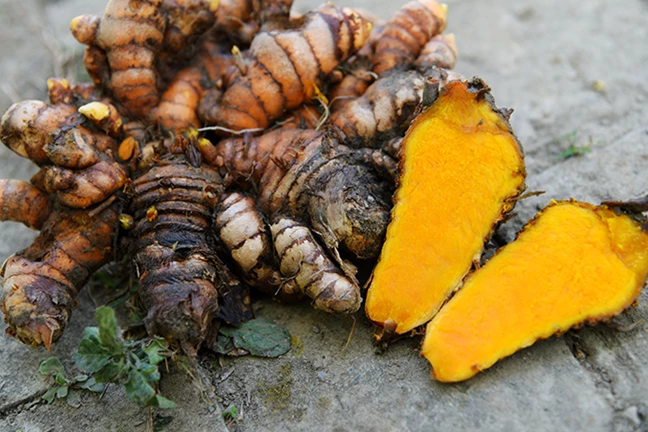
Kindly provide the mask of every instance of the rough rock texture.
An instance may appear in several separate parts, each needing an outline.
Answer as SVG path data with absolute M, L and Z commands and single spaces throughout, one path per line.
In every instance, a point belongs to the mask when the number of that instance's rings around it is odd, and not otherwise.
M 639 306 L 614 321 L 619 325 L 580 329 L 537 344 L 505 360 L 463 384 L 445 385 L 430 381 L 428 363 L 417 354 L 417 340 L 401 340 L 383 355 L 376 355 L 370 341 L 372 329 L 365 318 L 360 318 L 349 347 L 342 349 L 353 324 L 351 318 L 331 317 L 306 306 L 284 306 L 266 300 L 255 303 L 259 315 L 286 327 L 293 336 L 294 348 L 281 359 L 226 358 L 221 366 L 214 355 L 201 357 L 202 370 L 216 387 L 216 396 L 206 401 L 197 394 L 181 371 L 166 375 L 161 382 L 164 395 L 178 402 L 181 408 L 160 413 L 175 417 L 164 430 L 225 430 L 219 413 L 220 406 L 237 405 L 241 430 L 314 430 L 354 431 L 474 429 L 489 430 L 533 430 L 648 431 L 648 292 L 642 293 Z M 648 3 L 644 0 L 604 1 L 550 0 L 543 2 L 504 0 L 449 1 L 449 31 L 456 33 L 461 57 L 456 69 L 467 76 L 477 74 L 489 83 L 499 106 L 516 108 L 511 120 L 526 151 L 529 190 L 545 190 L 547 194 L 519 202 L 516 216 L 500 232 L 509 241 L 517 229 L 550 199 L 575 198 L 596 203 L 602 200 L 634 198 L 648 192 L 648 83 L 644 69 L 648 61 Z M 75 62 L 60 61 L 70 54 L 83 52 L 66 34 L 69 19 L 80 13 L 99 13 L 104 0 L 20 1 L 0 0 L 0 110 L 7 109 L 13 98 L 45 97 L 45 79 L 57 70 L 77 76 L 82 74 Z M 111 388 L 102 399 L 84 394 L 82 407 L 74 409 L 59 401 L 50 406 L 37 403 L 46 386 L 37 372 L 38 362 L 49 355 L 4 338 L 0 342 L 0 430 L 46 431 L 83 430 L 146 430 L 147 411 L 127 401 L 120 390 Z M 70 369 L 83 326 L 92 325 L 94 302 L 86 295 L 67 332 L 54 351 Z M 3 223 L 0 229 L 0 259 L 29 244 L 35 233 L 16 224 Z M 34 169 L 2 147 L 0 151 L 0 177 L 28 179 Z M 346 3 L 363 7 L 388 17 L 401 3 L 391 1 L 350 0 Z M 591 152 L 564 161 L 558 157 L 571 143 L 581 146 L 591 143 Z M 297 1 L 298 8 L 314 7 L 319 1 Z

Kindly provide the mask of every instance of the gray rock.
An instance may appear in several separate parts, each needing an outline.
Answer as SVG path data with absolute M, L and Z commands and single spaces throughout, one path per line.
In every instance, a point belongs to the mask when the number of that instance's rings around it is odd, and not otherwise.
M 164 395 L 179 403 L 179 408 L 156 413 L 175 417 L 164 430 L 225 430 L 220 406 L 237 406 L 238 418 L 229 425 L 244 430 L 330 430 L 334 431 L 459 430 L 648 430 L 648 367 L 645 360 L 648 355 L 648 293 L 641 294 L 640 305 L 606 326 L 588 327 L 539 343 L 514 355 L 464 383 L 445 385 L 430 380 L 428 363 L 418 355 L 418 339 L 401 340 L 384 353 L 376 354 L 371 342 L 372 326 L 360 315 L 350 345 L 344 346 L 353 324 L 350 318 L 328 316 L 305 305 L 283 305 L 261 299 L 259 315 L 286 327 L 293 337 L 293 349 L 280 359 L 224 358 L 206 354 L 199 361 L 199 374 L 215 384 L 215 395 L 207 385 L 200 393 L 182 371 L 164 375 L 161 386 Z M 456 69 L 467 76 L 478 75 L 488 82 L 499 105 L 516 108 L 511 121 L 526 150 L 529 190 L 545 190 L 546 194 L 519 202 L 516 216 L 501 231 L 508 240 L 549 200 L 571 198 L 597 203 L 602 200 L 635 198 L 648 192 L 648 176 L 644 175 L 648 157 L 648 82 L 644 68 L 648 61 L 648 5 L 646 1 L 506 0 L 449 2 L 449 30 L 456 34 L 461 57 Z M 60 0 L 56 2 L 0 0 L 0 110 L 6 109 L 14 99 L 44 98 L 45 79 L 56 71 L 75 77 L 83 75 L 73 61 L 83 51 L 65 32 L 70 19 L 79 13 L 100 13 L 103 1 Z M 77 410 L 59 401 L 51 405 L 36 403 L 47 385 L 38 374 L 38 362 L 50 354 L 2 337 L 0 344 L 0 430 L 34 431 L 61 430 L 145 430 L 149 413 L 128 402 L 120 389 L 110 388 L 102 399 L 85 393 Z M 53 350 L 72 371 L 74 353 L 84 327 L 93 324 L 93 300 L 85 295 L 65 337 Z M 30 243 L 34 233 L 15 224 L 5 223 L 0 231 L 0 260 Z M 0 149 L 0 177 L 28 179 L 35 170 L 29 163 L 5 149 Z M 357 0 L 348 2 L 388 17 L 400 2 Z M 589 147 L 591 152 L 565 160 L 559 157 L 571 145 Z M 317 5 L 320 1 L 297 1 L 301 11 Z

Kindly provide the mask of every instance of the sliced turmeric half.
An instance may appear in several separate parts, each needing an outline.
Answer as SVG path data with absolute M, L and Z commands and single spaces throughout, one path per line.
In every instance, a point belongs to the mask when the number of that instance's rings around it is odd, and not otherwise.
M 483 251 L 484 244 L 495 226 L 513 207 L 518 196 L 524 187 L 525 169 L 521 147 L 512 132 L 506 116 L 496 108 L 485 84 L 479 78 L 469 82 L 453 81 L 443 88 L 436 101 L 415 119 L 403 140 L 401 158 L 401 175 L 386 239 L 367 294 L 366 311 L 369 318 L 389 331 L 402 334 L 429 321 L 448 297 L 459 285 Z
M 632 304 L 639 294 L 648 275 L 648 235 L 636 221 L 625 215 L 617 215 L 610 209 L 572 201 L 554 202 L 528 224 L 515 241 L 502 248 L 486 265 L 469 276 L 460 290 L 427 326 L 422 353 L 432 364 L 434 378 L 440 381 L 453 382 L 467 379 L 494 364 L 498 360 L 553 334 L 563 332 L 576 325 L 603 320 L 619 313 Z

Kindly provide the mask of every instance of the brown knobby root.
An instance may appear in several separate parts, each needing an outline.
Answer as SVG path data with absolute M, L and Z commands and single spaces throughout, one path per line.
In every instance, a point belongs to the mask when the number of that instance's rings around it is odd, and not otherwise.
M 167 19 L 167 24 L 164 34 L 161 51 L 157 61 L 161 78 L 166 81 L 172 77 L 177 71 L 193 54 L 191 47 L 195 44 L 199 37 L 212 27 L 219 4 L 219 0 L 164 0 L 161 7 Z
M 261 31 L 265 31 L 280 30 L 294 26 L 290 21 L 290 11 L 294 0 L 252 0 L 253 8 L 253 13 L 255 20 L 259 23 Z
M 4 278 L 3 292 L 0 305 L 8 325 L 7 333 L 32 346 L 44 345 L 49 349 L 52 343 L 59 339 L 68 322 L 72 309 L 76 307 L 76 295 L 93 273 L 112 258 L 112 249 L 118 215 L 114 204 L 95 214 L 80 210 L 61 209 L 51 213 L 42 227 L 41 233 L 30 247 L 9 257 L 3 265 L 1 273 Z
M 348 102 L 332 113 L 329 124 L 336 129 L 344 143 L 352 147 L 377 147 L 382 142 L 395 137 L 401 137 L 420 109 L 426 87 L 437 83 L 428 83 L 422 75 L 414 70 L 392 74 L 378 80 L 368 87 L 363 95 Z
M 453 69 L 456 63 L 458 57 L 458 53 L 454 34 L 449 34 L 445 35 L 441 34 L 434 37 L 425 45 L 413 65 L 425 76 L 427 70 L 434 67 L 444 69 Z
M 0 180 L 0 221 L 10 221 L 19 222 L 30 228 L 39 230 L 45 221 L 50 215 L 52 204 L 48 196 L 44 194 L 38 189 L 26 182 L 18 180 Z
M 259 29 L 259 24 L 256 20 L 252 19 L 253 7 L 253 0 L 219 0 L 219 5 L 216 14 L 216 21 L 215 30 L 223 33 L 229 38 L 235 41 L 245 44 L 249 44 Z
M 434 0 L 413 0 L 404 5 L 388 20 L 376 44 L 373 60 L 374 66 L 373 71 L 381 76 L 391 72 L 407 69 L 418 57 L 422 49 L 431 38 L 444 30 L 446 25 L 447 11 L 447 6 Z
M 367 12 L 363 11 L 358 12 L 373 25 L 368 40 L 362 48 L 343 65 L 339 67 L 335 72 L 339 74 L 336 78 L 336 83 L 329 92 L 330 105 L 331 111 L 335 111 L 341 108 L 349 102 L 363 95 L 371 83 L 377 79 L 377 74 L 372 71 L 373 66 L 372 57 L 373 59 L 375 45 L 384 27 L 384 23 L 381 23 L 378 19 Z
M 511 211 L 524 188 L 525 168 L 521 147 L 511 130 L 506 116 L 495 105 L 488 88 L 479 78 L 469 82 L 452 81 L 441 90 L 437 100 L 414 120 L 402 143 L 399 187 L 395 196 L 391 219 L 379 261 L 374 270 L 366 301 L 366 313 L 372 321 L 398 334 L 403 334 L 429 321 L 447 299 L 460 285 L 462 280 L 482 253 L 484 245 L 499 222 Z
M 644 286 L 648 272 L 648 234 L 641 227 L 641 223 L 625 215 L 618 215 L 606 207 L 572 201 L 554 202 L 530 221 L 513 242 L 503 247 L 481 268 L 474 271 L 465 281 L 462 288 L 427 326 L 422 353 L 432 364 L 434 378 L 448 383 L 464 380 L 491 366 L 500 359 L 534 343 L 582 324 L 607 320 L 633 304 Z
M 223 47 L 207 38 L 201 44 L 197 55 L 191 65 L 179 71 L 173 78 L 162 94 L 159 105 L 153 109 L 149 115 L 150 121 L 172 131 L 177 131 L 191 127 L 198 128 L 202 124 L 196 112 L 201 99 L 206 91 L 210 88 L 222 85 L 222 80 L 228 68 L 234 65 L 233 56 L 223 51 Z M 220 97 L 220 90 L 216 89 L 217 97 Z
M 126 173 L 120 165 L 112 160 L 110 155 L 117 142 L 109 135 L 117 136 L 121 131 L 122 121 L 114 106 L 99 102 L 92 102 L 77 109 L 73 103 L 74 97 L 73 91 L 65 80 L 48 80 L 51 103 L 47 104 L 39 101 L 25 101 L 14 104 L 4 115 L 0 123 L 0 139 L 12 150 L 22 156 L 27 157 L 42 168 L 32 179 L 32 183 L 43 192 L 56 193 L 60 204 L 76 208 L 86 208 L 104 201 L 123 186 L 126 180 Z M 87 118 L 98 127 L 104 129 L 108 133 L 94 132 L 80 124 Z
M 74 104 L 75 94 L 67 81 L 63 79 L 49 79 L 48 84 L 50 103 L 32 100 L 15 103 L 4 114 L 0 120 L 0 140 L 13 151 L 21 156 L 26 157 L 39 166 L 48 165 L 53 162 L 47 154 L 52 151 L 51 147 L 56 147 L 64 141 L 63 137 L 73 131 L 84 144 L 84 148 L 90 146 L 100 152 L 115 151 L 116 144 L 115 140 L 107 134 L 94 132 L 81 125 L 83 118 Z M 109 128 L 114 128 L 111 124 L 107 122 Z
M 85 61 L 86 67 L 96 84 L 104 86 L 124 108 L 126 114 L 140 118 L 144 118 L 152 108 L 158 104 L 160 79 L 156 64 L 162 45 L 167 24 L 167 20 L 161 7 L 162 0 L 109 0 L 102 17 L 83 15 L 76 18 L 70 23 L 70 29 L 73 35 L 79 42 L 88 45 Z
M 97 101 L 93 101 L 78 108 L 78 112 L 90 120 L 94 125 L 105 133 L 114 138 L 118 137 L 120 134 L 122 129 L 123 123 L 121 116 L 117 110 L 112 104 L 108 104 Z
M 221 197 L 215 211 L 215 222 L 214 227 L 216 234 L 240 269 L 246 282 L 265 291 L 273 293 L 277 291 L 281 282 L 281 276 L 275 268 L 274 263 L 272 240 L 265 221 L 253 198 L 239 192 L 228 192 Z
M 131 250 L 139 280 L 139 297 L 147 313 L 144 321 L 149 334 L 164 336 L 167 340 L 179 343 L 187 354 L 195 354 L 198 347 L 213 334 L 214 329 L 213 322 L 219 308 L 219 298 L 220 273 L 216 261 L 214 240 L 209 234 L 212 223 L 212 213 L 222 192 L 218 173 L 205 166 L 200 167 L 192 166 L 182 155 L 170 156 L 157 163 L 134 180 L 130 193 L 131 197 L 128 213 L 133 216 L 135 223 L 129 234 Z
M 284 120 L 276 122 L 280 124 L 282 129 L 296 128 L 297 129 L 316 129 L 325 114 L 321 112 L 316 105 L 304 104 L 298 108 L 287 113 Z
M 304 24 L 300 29 L 258 33 L 254 38 L 245 58 L 245 68 L 226 89 L 219 100 L 204 99 L 200 104 L 199 115 L 206 124 L 213 124 L 234 130 L 266 128 L 288 110 L 296 108 L 314 95 L 317 87 L 321 85 L 321 79 L 361 47 L 369 36 L 370 25 L 351 9 L 338 9 L 330 5 L 325 5 L 309 13 Z
M 351 314 L 361 304 L 354 266 L 345 258 L 369 259 L 378 255 L 389 218 L 390 200 L 398 170 L 395 160 L 383 151 L 378 139 L 403 136 L 404 128 L 395 123 L 411 120 L 413 98 L 425 101 L 426 88 L 403 91 L 394 102 L 369 99 L 393 120 L 390 131 L 378 127 L 359 142 L 341 142 L 333 132 L 338 124 L 329 127 L 331 112 L 353 103 L 376 78 L 373 59 L 386 55 L 376 50 L 382 35 L 389 32 L 372 15 L 326 5 L 305 16 L 291 15 L 292 0 L 110 0 L 102 17 L 80 16 L 70 24 L 74 36 L 87 46 L 84 61 L 93 83 L 71 86 L 64 80 L 49 80 L 50 103 L 24 102 L 11 108 L 0 122 L 0 140 L 42 168 L 29 184 L 0 181 L 1 219 L 20 221 L 55 236 L 45 220 L 85 214 L 91 219 L 116 206 L 123 210 L 115 223 L 128 233 L 114 244 L 130 249 L 140 287 L 139 297 L 148 314 L 144 323 L 151 335 L 158 334 L 181 346 L 189 355 L 210 342 L 220 322 L 238 324 L 252 317 L 247 285 L 253 285 L 286 299 L 309 295 L 321 309 Z M 442 81 L 449 63 L 441 53 L 451 45 L 436 37 L 437 47 L 422 50 L 436 59 L 422 74 Z M 43 326 L 39 317 L 21 327 L 36 329 L 41 341 L 50 344 L 64 325 Z M 208 131 L 240 137 L 213 144 L 198 133 Z M 286 225 L 280 237 L 272 240 L 267 220 Z M 443 28 L 443 7 L 434 19 L 432 33 Z M 421 19 L 424 8 L 402 21 Z M 226 266 L 233 265 L 241 281 Z M 295 262 L 296 252 L 306 260 Z
M 341 109 L 347 104 L 355 100 L 364 94 L 376 77 L 371 71 L 369 67 L 358 66 L 351 72 L 343 77 L 341 81 L 331 90 L 330 99 L 331 111 L 335 112 Z
M 270 226 L 279 262 L 280 270 L 284 277 L 290 278 L 303 293 L 312 299 L 315 307 L 326 312 L 349 314 L 355 312 L 360 308 L 361 298 L 359 286 L 344 274 L 327 255 L 314 238 L 310 230 L 305 225 L 286 216 L 277 215 Z
M 325 134 L 311 130 L 279 129 L 251 139 L 227 139 L 214 146 L 206 140 L 199 143 L 205 162 L 221 167 L 232 179 L 240 184 L 252 186 L 258 191 L 258 203 L 261 210 L 271 217 L 276 214 L 289 214 L 296 219 L 307 221 L 319 234 L 341 265 L 343 260 L 337 258 L 337 248 L 341 247 L 359 258 L 371 258 L 378 254 L 389 217 L 390 199 L 392 186 L 377 175 L 374 169 L 366 164 L 364 154 L 341 145 L 334 139 Z

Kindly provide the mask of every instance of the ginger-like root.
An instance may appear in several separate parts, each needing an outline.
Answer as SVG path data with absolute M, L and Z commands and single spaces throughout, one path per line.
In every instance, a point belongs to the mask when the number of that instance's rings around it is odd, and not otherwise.
M 281 276 L 274 267 L 272 243 L 268 229 L 261 213 L 257 208 L 254 199 L 239 192 L 227 193 L 222 197 L 215 211 L 215 228 L 217 235 L 241 270 L 247 283 L 251 285 L 273 293 L 277 291 L 281 281 Z
M 38 173 L 32 177 L 31 182 L 40 189 L 48 193 L 57 193 L 58 203 L 74 208 L 86 208 L 105 201 L 115 192 L 119 190 L 126 183 L 126 174 L 117 162 L 97 159 L 91 166 L 78 170 L 67 169 L 57 166 L 44 167 Z
M 346 105 L 364 94 L 377 76 L 371 70 L 371 63 L 368 57 L 363 57 L 351 64 L 351 71 L 342 78 L 332 89 L 330 93 L 330 107 L 333 112 L 340 110 Z
M 249 44 L 259 29 L 259 23 L 252 19 L 253 9 L 253 0 L 219 0 L 219 6 L 216 12 L 216 21 L 215 30 L 225 33 L 228 38 L 245 44 Z
M 374 170 L 366 164 L 364 154 L 341 145 L 334 139 L 313 130 L 279 129 L 251 139 L 227 139 L 214 146 L 205 140 L 201 142 L 200 149 L 206 162 L 226 170 L 233 179 L 245 184 L 252 184 L 258 191 L 258 203 L 262 211 L 271 216 L 278 214 L 290 214 L 293 218 L 310 222 L 311 226 L 318 232 L 335 256 L 339 245 L 359 258 L 371 258 L 379 253 L 389 216 L 391 186 L 380 178 Z
M 89 72 L 97 84 L 103 84 L 113 95 L 125 109 L 126 114 L 140 118 L 144 118 L 152 108 L 159 103 L 159 76 L 156 64 L 162 45 L 167 24 L 167 20 L 161 5 L 163 0 L 109 0 L 102 17 L 83 15 L 76 18 L 70 23 L 70 29 L 74 37 L 80 42 L 89 46 L 85 61 Z
M 48 196 L 44 194 L 39 190 L 28 183 L 18 180 L 0 180 L 0 221 L 9 221 L 20 222 L 30 228 L 39 230 L 50 214 L 51 210 L 51 202 Z
M 97 101 L 94 101 L 79 107 L 78 111 L 91 121 L 95 126 L 110 136 L 114 138 L 118 137 L 122 131 L 123 121 L 117 109 L 113 105 Z
M 161 75 L 165 80 L 169 75 L 169 71 L 174 72 L 178 66 L 184 63 L 192 53 L 191 47 L 201 35 L 205 33 L 215 22 L 215 17 L 219 4 L 219 0 L 163 0 L 162 7 L 167 19 L 167 23 L 162 44 L 162 48 L 158 60 Z
M 386 239 L 367 294 L 366 313 L 372 321 L 398 334 L 403 334 L 428 321 L 433 317 L 446 299 L 457 288 L 475 260 L 479 259 L 485 243 L 495 227 L 513 207 L 524 186 L 525 170 L 521 147 L 511 130 L 507 118 L 496 108 L 485 84 L 479 78 L 468 83 L 455 81 L 443 88 L 437 100 L 415 120 L 403 140 L 401 154 L 401 175 Z
M 52 152 L 57 153 L 52 148 L 68 141 L 65 137 L 72 133 L 79 142 L 83 141 L 83 147 L 91 147 L 97 151 L 104 152 L 116 149 L 116 141 L 107 134 L 94 132 L 81 125 L 83 118 L 74 104 L 75 96 L 74 90 L 65 79 L 48 79 L 48 87 L 50 99 L 50 104 L 39 101 L 24 101 L 13 104 L 5 113 L 0 121 L 0 140 L 13 151 L 40 166 L 59 163 L 49 158 Z M 108 106 L 108 120 L 100 120 L 110 130 L 117 129 L 121 121 L 120 117 L 115 115 Z M 91 121 L 96 122 L 97 116 Z
M 407 3 L 398 10 L 386 24 L 376 44 L 373 60 L 374 66 L 373 71 L 381 76 L 393 71 L 407 69 L 416 59 L 425 45 L 431 38 L 445 30 L 447 14 L 447 6 L 434 0 L 414 0 Z
M 426 88 L 426 79 L 419 73 L 415 71 L 408 71 L 393 74 L 378 80 L 368 87 L 363 95 L 344 104 L 333 112 L 330 119 L 330 125 L 337 129 L 344 143 L 353 147 L 375 147 L 381 142 L 398 136 L 402 136 L 420 108 Z
M 428 325 L 421 353 L 432 363 L 434 378 L 447 383 L 464 380 L 491 366 L 498 360 L 551 335 L 564 332 L 576 325 L 609 319 L 631 305 L 639 294 L 648 275 L 648 235 L 637 222 L 624 215 L 617 216 L 610 209 L 572 201 L 553 203 L 530 221 L 514 242 L 505 246 L 481 268 L 470 275 L 461 289 Z
M 204 122 L 235 130 L 266 128 L 286 111 L 297 107 L 315 94 L 317 87 L 321 85 L 321 78 L 363 46 L 369 35 L 370 25 L 351 9 L 338 9 L 329 5 L 325 5 L 308 14 L 305 24 L 301 29 L 258 33 L 252 41 L 243 71 L 227 88 L 218 103 L 208 99 L 200 103 L 199 114 Z
M 48 84 L 51 104 L 46 104 L 39 101 L 25 101 L 14 104 L 4 115 L 0 123 L 0 138 L 8 147 L 21 156 L 27 157 L 42 168 L 32 179 L 32 183 L 41 190 L 48 193 L 56 193 L 61 204 L 76 208 L 85 208 L 100 203 L 122 187 L 126 180 L 126 173 L 120 165 L 112 160 L 110 153 L 116 146 L 116 141 L 110 136 L 116 136 L 121 132 L 122 120 L 115 107 L 99 102 L 92 102 L 83 106 L 77 110 L 73 103 L 75 94 L 67 81 L 49 79 Z M 95 132 L 81 125 L 83 118 L 81 113 L 105 133 Z
M 139 296 L 145 309 L 148 313 L 144 321 L 150 335 L 160 335 L 175 343 L 179 343 L 187 354 L 194 355 L 205 339 L 209 338 L 214 329 L 213 322 L 218 310 L 218 299 L 221 273 L 216 262 L 214 241 L 210 235 L 213 208 L 222 192 L 220 176 L 206 165 L 198 168 L 191 165 L 181 156 L 171 157 L 155 164 L 133 182 L 132 195 L 129 211 L 136 223 L 130 232 L 131 250 L 139 277 Z
M 328 312 L 347 314 L 356 312 L 361 304 L 361 298 L 359 286 L 347 277 L 333 262 L 315 240 L 309 229 L 304 225 L 294 220 L 278 214 L 270 227 L 278 256 L 281 272 L 285 277 L 293 279 L 297 287 L 305 294 L 312 299 L 316 308 Z
M 320 110 L 315 105 L 307 104 L 305 103 L 296 109 L 288 112 L 283 120 L 279 122 L 282 129 L 288 129 L 292 128 L 301 129 L 315 129 L 324 120 L 323 116 L 326 114 L 320 112 Z
M 446 35 L 438 35 L 434 37 L 425 45 L 414 63 L 415 67 L 423 74 L 427 76 L 426 71 L 432 68 L 452 69 L 455 65 L 458 57 L 458 53 L 454 34 L 448 34 Z
M 290 11 L 294 0 L 252 0 L 253 6 L 253 14 L 256 20 L 260 25 L 260 31 L 266 31 L 279 30 L 287 28 L 291 26 L 290 19 Z
M 110 260 L 118 215 L 114 205 L 94 214 L 85 211 L 64 209 L 53 212 L 43 226 L 41 233 L 30 247 L 8 258 L 1 269 L 4 280 L 3 292 L 0 307 L 5 315 L 5 321 L 8 325 L 7 333 L 32 346 L 45 345 L 48 349 L 61 335 L 68 322 L 72 310 L 76 305 L 76 295 L 92 274 Z
M 201 99 L 210 86 L 219 85 L 218 83 L 225 75 L 228 68 L 234 65 L 233 57 L 229 54 L 224 52 L 222 47 L 210 40 L 206 40 L 200 45 L 200 50 L 191 65 L 179 71 L 173 78 L 163 93 L 159 105 L 152 110 L 149 116 L 150 120 L 171 131 L 178 131 L 192 127 L 196 128 L 200 127 L 201 123 L 197 113 L 197 108 Z

